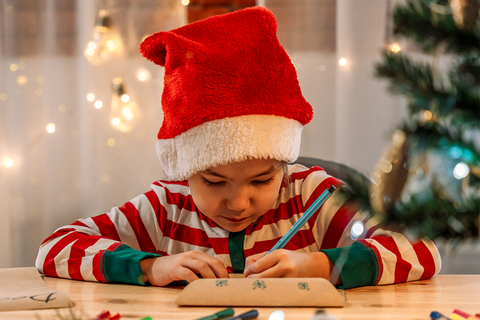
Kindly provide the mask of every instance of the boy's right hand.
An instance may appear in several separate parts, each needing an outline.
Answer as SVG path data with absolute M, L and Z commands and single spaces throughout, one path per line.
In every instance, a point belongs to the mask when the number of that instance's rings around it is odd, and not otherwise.
M 224 264 L 222 261 L 201 251 L 190 251 L 188 252 L 173 255 L 147 259 L 140 261 L 140 266 L 146 281 L 155 286 L 164 286 L 169 284 L 174 281 L 178 281 L 185 280 L 189 282 L 195 281 L 200 278 L 195 274 L 199 274 L 204 278 L 228 278 L 228 273 Z

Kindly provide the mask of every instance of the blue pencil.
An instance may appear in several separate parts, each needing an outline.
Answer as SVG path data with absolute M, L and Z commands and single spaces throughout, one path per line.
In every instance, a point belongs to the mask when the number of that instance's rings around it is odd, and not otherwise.
M 275 245 L 268 253 L 270 253 L 277 249 L 283 248 L 291 239 L 303 226 L 311 217 L 325 202 L 332 194 L 335 190 L 337 188 L 333 185 L 326 190 L 325 190 L 301 217 Z

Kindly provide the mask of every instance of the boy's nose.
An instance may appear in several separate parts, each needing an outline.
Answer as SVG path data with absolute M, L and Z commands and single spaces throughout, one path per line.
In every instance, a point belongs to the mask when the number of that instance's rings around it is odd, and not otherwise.
M 234 192 L 227 198 L 226 204 L 227 208 L 233 211 L 241 212 L 247 209 L 250 205 L 250 197 L 247 192 L 240 190 L 238 190 Z

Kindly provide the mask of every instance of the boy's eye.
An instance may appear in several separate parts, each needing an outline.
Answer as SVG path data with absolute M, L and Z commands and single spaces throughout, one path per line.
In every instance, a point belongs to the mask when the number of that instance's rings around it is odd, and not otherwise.
M 203 177 L 202 176 L 203 180 L 203 181 L 207 186 L 211 187 L 215 187 L 220 186 L 224 184 L 224 181 L 217 182 L 213 182 L 208 180 Z
M 272 177 L 266 180 L 256 180 L 252 181 L 252 184 L 259 186 L 263 185 L 267 185 L 271 183 L 273 181 L 274 177 Z

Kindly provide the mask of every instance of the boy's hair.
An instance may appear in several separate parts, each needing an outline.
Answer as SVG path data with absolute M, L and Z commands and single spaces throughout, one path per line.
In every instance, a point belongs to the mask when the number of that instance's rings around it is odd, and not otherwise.
M 289 174 L 289 172 L 288 163 L 284 161 L 282 163 L 284 172 L 283 179 L 283 183 L 286 189 L 290 186 L 291 182 L 291 178 Z
M 299 155 L 302 127 L 312 119 L 313 111 L 311 106 L 302 95 L 293 63 L 279 42 L 276 35 L 277 27 L 275 17 L 269 10 L 258 6 L 212 17 L 169 31 L 155 33 L 144 40 L 140 48 L 144 57 L 165 68 L 162 103 L 164 118 L 157 137 L 157 153 L 168 179 L 177 181 L 187 179 L 196 173 L 220 165 L 252 159 L 264 159 L 269 158 L 287 162 L 294 162 Z

